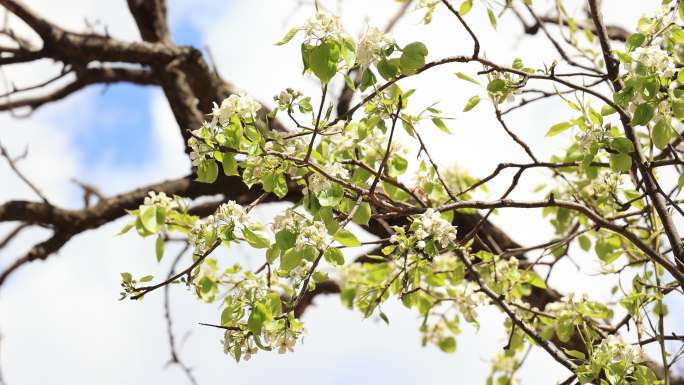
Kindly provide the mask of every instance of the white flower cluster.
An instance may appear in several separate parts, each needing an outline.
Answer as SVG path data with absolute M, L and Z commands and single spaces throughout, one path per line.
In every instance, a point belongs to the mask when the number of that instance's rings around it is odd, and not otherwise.
M 226 223 L 231 225 L 236 230 L 241 229 L 248 222 L 248 218 L 246 210 L 243 207 L 232 200 L 231 200 L 226 203 L 220 205 L 216 211 L 215 215 L 217 220 L 222 221 Z
M 298 229 L 308 220 L 304 215 L 297 212 L 293 208 L 288 208 L 281 214 L 276 216 L 272 224 L 272 228 L 274 233 L 276 233 L 282 230 L 287 230 L 293 233 L 297 233 Z
M 304 248 L 306 246 L 311 246 L 317 249 L 324 249 L 330 241 L 330 238 L 328 234 L 327 229 L 323 223 L 318 221 L 311 221 L 309 224 L 301 228 L 296 240 L 296 247 L 300 249 Z
M 191 137 L 188 141 L 188 145 L 191 149 L 190 156 L 191 161 L 193 166 L 198 166 L 202 160 L 204 160 L 207 154 L 214 150 L 205 143 L 201 141 L 194 137 Z
M 166 209 L 177 209 L 178 205 L 176 201 L 169 197 L 163 192 L 157 193 L 153 191 L 148 192 L 148 196 L 144 198 L 143 206 L 157 206 L 162 207 Z
M 274 100 L 278 102 L 279 104 L 283 105 L 287 105 L 299 97 L 302 96 L 302 92 L 292 89 L 294 88 L 287 88 L 279 93 L 277 96 L 274 96 Z
M 240 345 L 240 353 L 241 359 L 248 361 L 252 356 L 258 352 L 258 349 L 252 340 L 248 338 L 244 339 L 241 331 L 227 330 L 224 334 L 224 338 L 221 342 L 224 348 L 224 353 L 229 354 L 234 356 L 234 350 L 236 345 Z
M 304 30 L 308 37 L 320 39 L 331 38 L 336 40 L 340 40 L 346 36 L 345 34 L 339 17 L 325 12 L 318 12 L 315 16 L 310 18 L 302 28 Z
M 643 361 L 642 349 L 637 345 L 634 345 L 627 343 L 618 335 L 610 335 L 601 341 L 601 342 L 595 350 L 593 355 L 596 360 L 603 363 L 617 362 L 624 363 L 628 368 Z
M 394 44 L 394 40 L 389 36 L 376 27 L 369 27 L 359 40 L 357 54 L 357 63 L 363 67 L 366 67 L 383 57 L 382 52 L 390 45 Z
M 573 317 L 576 315 L 574 304 L 574 293 L 569 293 L 561 298 L 560 301 L 548 303 L 545 307 L 545 312 L 546 312 L 555 316 L 558 318 Z M 586 301 L 586 294 L 581 298 Z
M 328 233 L 327 229 L 322 222 L 310 219 L 290 208 L 283 213 L 283 214 L 276 216 L 272 225 L 272 229 L 276 233 L 282 230 L 287 230 L 297 235 L 295 244 L 298 249 L 302 249 L 306 246 L 311 246 L 317 249 L 324 249 L 331 242 L 331 238 Z
M 213 118 L 212 123 L 215 125 L 217 121 L 219 124 L 224 125 L 229 122 L 231 118 L 235 115 L 243 119 L 253 119 L 261 108 L 261 105 L 249 96 L 243 93 L 231 95 L 222 101 L 220 106 L 215 103 L 211 114 Z
M 420 248 L 425 246 L 424 242 L 420 244 L 424 239 L 431 238 L 437 242 L 442 248 L 446 247 L 450 244 L 455 241 L 457 235 L 457 231 L 456 227 L 442 217 L 439 212 L 433 209 L 427 209 L 425 212 L 414 219 L 413 223 L 418 225 L 414 232 L 415 237 L 419 240 L 417 247 Z
M 317 194 L 321 192 L 330 189 L 334 183 L 326 176 L 319 173 L 313 173 L 309 179 L 308 189 L 314 194 Z M 349 171 L 340 163 L 333 163 L 321 166 L 324 172 L 329 176 L 345 180 L 349 178 Z
M 295 157 L 300 153 L 305 151 L 308 145 L 308 141 L 305 140 L 303 136 L 292 136 L 292 133 L 288 132 L 273 132 L 274 135 L 280 136 L 280 138 L 268 141 L 264 144 L 264 149 L 268 153 L 277 153 L 291 157 Z M 268 156 L 268 158 L 274 158 L 281 159 L 276 156 Z M 279 165 L 281 161 L 276 162 L 278 163 L 274 163 L 275 166 Z M 295 168 L 290 171 L 295 174 Z M 263 156 L 257 157 L 255 159 L 263 158 Z M 259 167 L 256 163 L 254 167 Z
M 279 330 L 275 332 L 267 334 L 267 340 L 272 347 L 277 348 L 277 352 L 280 354 L 283 354 L 287 352 L 293 352 L 296 343 L 298 338 L 298 334 L 290 329 L 283 330 Z
M 208 250 L 212 245 L 206 243 L 206 239 L 215 239 L 217 234 L 227 226 L 229 226 L 229 230 L 235 235 L 235 232 L 242 229 L 250 223 L 246 212 L 242 206 L 232 200 L 219 206 L 214 215 L 210 215 L 203 219 L 197 222 L 190 235 L 190 240 L 194 247 L 196 254 L 201 254 Z
M 676 73 L 676 68 L 673 59 L 668 52 L 656 45 L 652 45 L 644 47 L 638 47 L 630 54 L 633 61 L 628 68 L 629 71 L 635 72 L 639 64 L 650 69 L 659 76 L 670 78 Z
M 328 150 L 332 155 L 352 151 L 356 148 L 360 149 L 364 155 L 377 158 L 379 162 L 383 157 L 387 146 L 388 136 L 378 129 L 374 129 L 363 138 L 359 138 L 357 126 L 351 124 L 343 128 L 340 124 L 332 126 L 325 131 L 330 132 L 339 132 L 341 129 L 341 134 L 330 136 L 327 140 Z M 406 155 L 409 151 L 407 147 L 403 145 L 395 138 L 391 145 L 390 152 L 396 154 Z
M 579 132 L 575 137 L 576 142 L 583 151 L 589 152 L 592 144 L 596 142 L 600 142 L 604 140 L 607 136 L 607 132 L 603 128 L 599 126 L 600 127 L 591 128 L 585 131 Z
M 454 290 L 454 297 L 459 310 L 467 321 L 472 323 L 477 321 L 477 308 L 480 306 L 489 304 L 489 298 L 483 292 L 479 291 L 479 286 L 473 282 L 468 282 L 460 288 Z

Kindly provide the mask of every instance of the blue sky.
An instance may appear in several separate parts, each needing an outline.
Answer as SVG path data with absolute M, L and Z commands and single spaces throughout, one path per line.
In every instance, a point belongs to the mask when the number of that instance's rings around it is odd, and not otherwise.
M 149 162 L 155 153 L 149 149 L 153 144 L 153 127 L 152 104 L 154 92 L 160 92 L 154 87 L 148 87 L 129 84 L 116 84 L 107 86 L 95 86 L 83 91 L 80 97 L 90 99 L 99 107 L 90 111 L 90 116 L 82 116 L 80 121 L 95 125 L 83 130 L 79 130 L 79 134 L 74 136 L 75 147 L 80 150 L 83 164 L 94 166 L 104 166 L 129 167 Z M 172 15 L 171 33 L 175 43 L 181 45 L 192 45 L 204 50 L 204 36 L 191 15 Z M 74 112 L 70 110 L 49 111 L 45 112 L 55 121 L 60 121 Z

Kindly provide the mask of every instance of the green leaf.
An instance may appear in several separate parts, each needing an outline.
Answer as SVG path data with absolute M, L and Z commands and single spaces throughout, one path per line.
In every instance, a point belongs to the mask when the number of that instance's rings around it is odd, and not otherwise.
M 634 150 L 634 146 L 632 142 L 628 138 L 624 137 L 619 137 L 613 139 L 611 143 L 611 148 L 612 148 L 622 154 L 631 154 Z
M 267 261 L 269 264 L 274 262 L 280 256 L 281 250 L 276 243 L 272 245 L 267 250 L 266 255 Z
M 144 228 L 148 231 L 152 233 L 156 233 L 161 229 L 164 224 L 165 218 L 165 211 L 163 208 L 154 206 L 142 206 L 139 216 L 141 222 Z
M 480 96 L 476 95 L 472 97 L 471 97 L 466 104 L 463 110 L 465 112 L 467 112 L 474 108 L 479 103 L 481 99 Z
M 355 63 L 356 59 L 356 46 L 354 40 L 348 37 L 345 37 L 342 42 L 341 49 L 341 54 L 347 65 L 350 69 Z
M 585 354 L 582 352 L 575 350 L 563 349 L 566 355 L 575 358 L 582 360 L 586 359 L 585 358 Z
M 529 271 L 527 277 L 528 281 L 527 282 L 533 286 L 543 289 L 547 287 L 546 284 L 542 278 L 534 271 Z
M 291 248 L 284 253 L 281 258 L 280 265 L 280 269 L 288 272 L 294 268 L 299 265 L 304 258 L 304 253 L 296 248 Z
M 463 16 L 464 16 L 472 9 L 473 1 L 471 0 L 466 0 L 462 2 L 459 8 L 459 13 Z
M 647 103 L 640 103 L 636 108 L 632 118 L 631 124 L 634 126 L 646 125 L 654 116 L 654 107 Z
M 607 116 L 616 113 L 616 110 L 612 107 L 609 105 L 606 104 L 602 106 L 600 113 L 603 116 Z
M 400 71 L 399 66 L 399 61 L 395 59 L 390 60 L 382 60 L 378 62 L 376 66 L 380 75 L 387 80 L 391 80 L 398 76 Z
M 448 134 L 452 134 L 441 118 L 435 117 L 434 118 L 433 116 L 432 121 L 435 125 L 438 128 L 442 131 Z
M 238 170 L 237 162 L 235 159 L 235 153 L 222 153 L 222 166 L 224 174 L 228 176 L 239 175 Z
M 217 180 L 218 174 L 218 167 L 214 159 L 202 159 L 197 168 L 197 177 L 196 181 L 204 183 L 212 183 Z
M 134 220 L 125 225 L 116 235 L 117 236 L 123 235 L 123 234 L 127 233 L 130 229 L 134 227 L 136 223 L 136 221 Z
M 271 314 L 264 304 L 258 301 L 253 308 L 251 313 L 248 319 L 247 324 L 248 329 L 257 337 L 260 333 L 264 323 L 272 318 Z
M 387 316 L 383 311 L 379 311 L 379 316 L 388 326 L 389 324 L 389 320 Z
M 385 192 L 392 200 L 399 201 L 404 201 L 409 198 L 409 194 L 403 190 L 389 183 L 382 181 L 381 184 Z
M 480 82 L 462 72 L 456 72 L 455 74 L 458 78 L 475 84 L 480 85 Z
M 344 229 L 340 229 L 334 236 L 334 239 L 344 246 L 353 247 L 360 246 L 361 244 L 354 234 L 348 230 Z
M 321 191 L 316 196 L 321 206 L 328 207 L 334 207 L 338 205 L 344 196 L 344 189 L 337 184 L 333 184 L 329 189 Z
M 554 125 L 549 129 L 545 136 L 547 137 L 551 137 L 559 134 L 565 131 L 574 125 L 570 122 L 565 121 L 567 122 L 561 122 Z
M 611 154 L 609 161 L 611 169 L 617 172 L 627 172 L 631 169 L 632 157 L 626 154 L 619 153 L 617 154 Z
M 487 86 L 487 88 L 488 92 L 492 93 L 496 93 L 502 91 L 506 89 L 506 81 L 502 79 L 495 79 L 490 82 Z
M 122 272 L 124 273 L 120 273 L 120 274 L 122 278 L 123 282 L 127 283 L 131 283 L 132 281 L 132 276 L 131 274 L 127 272 Z
M 324 259 L 330 264 L 334 266 L 342 266 L 345 262 L 343 253 L 339 249 L 335 247 L 329 247 L 324 254 Z
M 443 339 L 438 342 L 438 347 L 443 351 L 447 353 L 451 353 L 455 352 L 456 348 L 456 341 L 454 337 L 450 336 Z
M 491 25 L 495 30 L 497 27 L 497 19 L 493 11 L 489 8 L 488 7 L 487 11 L 488 17 Z
M 408 161 L 404 158 L 398 155 L 394 155 L 390 160 L 388 166 L 388 175 L 393 178 L 399 177 L 401 175 L 405 173 L 408 167 Z
M 370 68 L 366 68 L 363 72 L 361 80 L 361 82 L 359 85 L 359 89 L 362 91 L 376 83 L 376 79 L 375 75 L 371 69 Z
M 152 281 L 154 277 L 151 275 L 148 275 L 144 276 L 138 280 L 139 282 L 144 283 Z
M 402 73 L 406 75 L 410 75 L 414 74 L 425 65 L 426 59 L 428 52 L 427 48 L 422 42 L 415 42 L 409 44 L 403 48 L 402 54 L 399 59 L 400 68 Z
M 280 46 L 285 44 L 292 40 L 292 39 L 296 34 L 298 31 L 298 29 L 296 28 L 291 28 L 287 33 L 281 40 L 276 43 L 277 46 Z
M 279 231 L 275 234 L 276 243 L 280 249 L 284 251 L 289 249 L 295 246 L 297 235 L 292 232 L 288 230 L 284 229 Z
M 337 43 L 326 41 L 311 49 L 309 56 L 309 66 L 312 71 L 320 80 L 322 84 L 327 84 L 337 72 L 337 63 L 340 57 L 340 49 Z
M 267 248 L 270 246 L 270 242 L 267 238 L 263 236 L 258 234 L 247 227 L 245 227 L 242 231 L 244 237 L 247 242 L 253 247 L 259 249 Z
M 164 245 L 165 247 L 164 237 L 160 234 L 159 234 L 156 239 L 155 246 L 155 250 L 157 262 L 158 262 L 162 259 L 164 252 Z
M 634 50 L 634 49 L 642 46 L 646 39 L 645 35 L 641 33 L 635 33 L 631 35 L 630 35 L 627 40 L 626 45 L 627 50 L 630 51 Z
M 356 89 L 356 87 L 352 78 L 346 74 L 344 74 L 344 79 L 347 86 L 347 87 L 353 91 L 357 90 Z
M 591 247 L 591 241 L 587 236 L 583 235 L 582 235 L 578 237 L 578 238 L 580 246 L 584 251 L 589 251 Z
M 366 202 L 361 202 L 353 216 L 353 221 L 360 225 L 367 225 L 372 215 L 370 203 Z
M 280 173 L 275 176 L 274 181 L 273 191 L 276 195 L 278 198 L 282 198 L 286 196 L 288 192 L 288 189 L 287 182 L 283 173 Z
M 671 31 L 671 36 L 676 43 L 679 44 L 684 44 L 684 32 L 681 28 L 676 26 L 672 26 L 669 30 Z
M 652 140 L 654 145 L 659 149 L 665 149 L 669 143 L 671 139 L 672 129 L 669 123 L 666 119 L 659 119 L 655 125 L 652 131 Z
M 677 81 L 681 84 L 684 84 L 684 69 L 681 69 L 678 73 L 677 77 Z

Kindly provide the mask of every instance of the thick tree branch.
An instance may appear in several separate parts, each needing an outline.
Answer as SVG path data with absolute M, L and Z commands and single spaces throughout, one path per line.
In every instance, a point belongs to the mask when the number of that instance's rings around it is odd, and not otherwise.
M 159 81 L 150 70 L 146 69 L 120 68 L 88 68 L 74 71 L 75 79 L 69 83 L 61 87 L 43 94 L 12 100 L 12 95 L 7 96 L 7 101 L 0 103 L 0 111 L 8 111 L 24 108 L 28 108 L 33 111 L 49 103 L 61 100 L 91 85 L 101 84 L 128 83 L 140 85 L 156 85 Z

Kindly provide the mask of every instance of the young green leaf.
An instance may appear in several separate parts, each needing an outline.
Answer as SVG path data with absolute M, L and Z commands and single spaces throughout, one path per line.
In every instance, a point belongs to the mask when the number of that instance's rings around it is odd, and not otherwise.
M 462 72 L 456 72 L 455 74 L 458 78 L 475 84 L 480 85 L 480 82 L 471 77 L 466 74 Z
M 164 253 L 164 248 L 165 244 L 164 237 L 160 234 L 159 234 L 156 239 L 155 246 L 155 251 L 157 262 L 161 261 L 162 258 Z
M 296 34 L 298 31 L 298 29 L 296 28 L 291 28 L 282 39 L 275 44 L 278 46 L 280 46 L 285 44 L 292 40 L 292 39 Z
M 338 43 L 327 41 L 311 49 L 309 56 L 309 66 L 312 71 L 320 80 L 322 84 L 327 84 L 337 72 L 337 66 L 340 56 L 340 49 Z
M 324 254 L 324 259 L 330 264 L 334 266 L 342 266 L 345 262 L 343 253 L 339 249 L 335 247 L 329 247 Z
M 472 8 L 473 4 L 473 1 L 471 0 L 464 0 L 461 4 L 459 8 L 459 12 L 461 16 L 465 16 Z
M 552 126 L 548 131 L 545 136 L 547 137 L 551 137 L 559 134 L 565 131 L 574 125 L 570 122 L 561 122 Z
M 361 244 L 360 242 L 354 234 L 348 230 L 344 229 L 340 229 L 334 236 L 334 239 L 339 242 L 342 246 L 353 247 L 360 246 Z
M 471 97 L 466 104 L 463 110 L 465 112 L 467 112 L 474 108 L 480 101 L 481 100 L 480 96 L 476 95 L 472 97 Z
M 409 44 L 403 48 L 402 54 L 399 59 L 400 68 L 402 73 L 406 75 L 410 75 L 414 74 L 425 65 L 426 59 L 428 52 L 427 48 L 422 42 L 415 42 Z
M 450 130 L 449 130 L 442 119 L 437 117 L 434 117 L 433 116 L 432 121 L 435 125 L 438 128 L 442 131 L 448 134 L 451 134 Z

